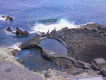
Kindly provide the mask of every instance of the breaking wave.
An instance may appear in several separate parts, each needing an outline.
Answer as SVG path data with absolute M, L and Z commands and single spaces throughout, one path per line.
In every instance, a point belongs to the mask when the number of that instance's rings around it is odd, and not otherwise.
M 5 21 L 6 18 L 3 18 L 1 14 L 0 17 L 1 22 L 2 21 Z
M 15 44 L 13 44 L 7 47 L 11 52 L 13 49 L 21 50 L 19 47 L 21 43 L 22 42 L 18 42 Z
M 55 31 L 61 30 L 63 28 L 68 27 L 69 29 L 74 28 L 78 28 L 78 26 L 73 23 L 75 22 L 69 22 L 68 20 L 64 19 L 60 19 L 58 20 L 57 21 L 57 22 L 53 24 L 46 24 L 38 23 L 33 26 L 35 27 L 33 27 L 31 32 L 30 33 L 40 32 L 44 32 L 47 33 L 49 31 L 50 32 L 55 29 L 57 30 Z

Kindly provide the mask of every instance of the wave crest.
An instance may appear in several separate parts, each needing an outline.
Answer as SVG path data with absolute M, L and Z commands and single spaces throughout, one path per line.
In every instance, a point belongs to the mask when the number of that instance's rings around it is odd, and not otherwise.
M 73 23 L 75 22 L 69 22 L 68 20 L 64 19 L 61 19 L 57 20 L 58 21 L 54 24 L 48 24 L 50 25 L 39 23 L 35 24 L 33 28 L 32 27 L 32 32 L 31 33 L 39 32 L 43 32 L 47 33 L 49 31 L 50 32 L 55 29 L 57 30 L 55 31 L 61 30 L 63 28 L 68 27 L 70 29 L 74 28 L 78 28 L 78 26 Z

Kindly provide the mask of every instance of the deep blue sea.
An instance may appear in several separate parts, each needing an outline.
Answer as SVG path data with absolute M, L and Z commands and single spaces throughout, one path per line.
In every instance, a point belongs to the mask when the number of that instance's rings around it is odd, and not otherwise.
M 0 0 L 0 16 L 2 15 L 11 16 L 15 19 L 14 20 L 13 22 L 7 21 L 0 17 L 0 46 L 8 47 L 9 48 L 13 48 L 17 49 L 19 44 L 26 42 L 29 39 L 34 36 L 35 33 L 39 31 L 41 32 L 45 32 L 53 30 L 54 28 L 57 30 L 61 29 L 62 27 L 77 28 L 77 25 L 80 25 L 85 24 L 89 22 L 93 22 L 98 23 L 102 25 L 106 26 L 106 0 Z M 11 27 L 14 32 L 16 28 L 16 27 L 20 27 L 23 30 L 27 30 L 30 32 L 30 36 L 26 37 L 17 37 L 17 36 L 10 33 L 5 30 L 7 27 Z

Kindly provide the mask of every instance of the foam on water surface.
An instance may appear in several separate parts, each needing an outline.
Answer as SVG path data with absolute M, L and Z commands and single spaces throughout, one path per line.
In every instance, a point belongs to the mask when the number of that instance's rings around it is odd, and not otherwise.
M 14 49 L 21 50 L 19 47 L 21 43 L 22 42 L 18 42 L 15 44 L 10 45 L 6 48 L 9 48 L 10 52 L 11 51 Z
M 47 24 L 49 25 L 40 23 L 35 24 L 33 28 L 32 27 L 32 32 L 30 33 L 39 32 L 43 32 L 47 33 L 49 31 L 50 32 L 55 29 L 57 30 L 55 31 L 61 30 L 63 28 L 68 27 L 70 29 L 74 28 L 78 28 L 78 26 L 73 23 L 75 22 L 69 22 L 68 20 L 64 19 L 60 19 L 54 24 Z
M 3 21 L 7 20 L 5 19 L 7 18 L 3 18 L 1 14 L 0 16 L 0 20 Z

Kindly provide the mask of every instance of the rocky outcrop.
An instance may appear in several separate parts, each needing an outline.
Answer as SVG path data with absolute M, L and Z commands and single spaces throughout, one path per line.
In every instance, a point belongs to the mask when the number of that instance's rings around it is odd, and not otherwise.
M 106 58 L 105 56 L 106 52 L 106 34 L 105 30 L 106 32 L 106 27 L 95 23 L 91 24 L 90 22 L 90 24 L 82 25 L 81 28 L 75 29 L 63 29 L 59 31 L 55 32 L 51 32 L 50 35 L 50 37 L 60 40 L 62 42 L 64 42 L 69 51 L 68 51 L 70 56 L 71 56 L 79 60 L 90 63 L 94 58 L 103 57 L 105 60 Z
M 10 20 L 8 21 L 13 21 L 13 17 L 9 16 L 2 15 L 1 17 L 5 19 L 6 21 Z
M 91 68 L 91 65 L 89 64 L 93 59 L 102 57 L 102 58 L 106 59 L 105 54 L 106 56 L 106 27 L 95 23 L 89 23 L 89 24 L 78 26 L 81 28 L 73 29 L 63 28 L 63 29 L 58 31 L 54 30 L 51 32 L 44 35 L 49 38 L 53 38 L 61 42 L 67 47 L 68 51 L 68 56 L 61 56 L 57 54 L 53 54 L 49 52 L 49 53 L 41 46 L 37 45 L 37 44 L 40 40 L 40 38 L 39 37 L 35 37 L 26 42 L 27 43 L 22 44 L 22 49 L 29 48 L 38 48 L 40 52 L 41 50 L 41 55 L 46 59 L 53 61 L 57 66 L 59 66 L 61 71 L 65 71 L 70 73 L 71 74 L 76 74 L 82 72 L 84 71 L 82 70 L 89 68 L 87 69 Z
M 8 26 L 6 30 L 10 32 L 12 32 L 11 28 L 9 27 Z
M 8 20 L 13 21 L 13 17 L 9 16 L 7 16 L 5 20 Z
M 23 49 L 34 47 L 32 46 L 34 45 L 38 43 L 39 43 L 40 39 L 40 35 L 36 34 L 35 36 L 26 42 L 21 45 L 20 48 Z
M 27 31 L 23 31 L 18 27 L 17 26 L 15 34 L 18 36 L 22 37 L 23 36 L 28 36 L 29 34 L 29 32 Z
M 24 31 L 22 30 L 18 27 L 16 28 L 16 32 L 13 32 L 11 28 L 12 27 L 7 27 L 7 29 L 6 30 L 14 34 L 15 34 L 20 37 L 27 36 L 29 36 L 30 35 L 28 31 Z
M 11 27 L 7 27 L 6 31 L 7 29 L 7 31 L 13 33 L 14 34 L 16 33 L 12 31 Z
M 81 73 L 81 71 L 82 73 L 84 69 L 90 68 L 90 64 L 80 61 L 78 61 L 71 57 L 58 55 L 56 54 L 52 54 L 49 52 L 48 54 L 48 51 L 47 51 L 42 47 L 36 44 L 31 45 L 25 46 L 24 46 L 23 50 L 24 49 L 36 48 L 39 52 L 40 51 L 42 57 L 53 62 L 54 63 L 59 67 L 61 71 L 67 72 L 74 75 L 77 74 Z

